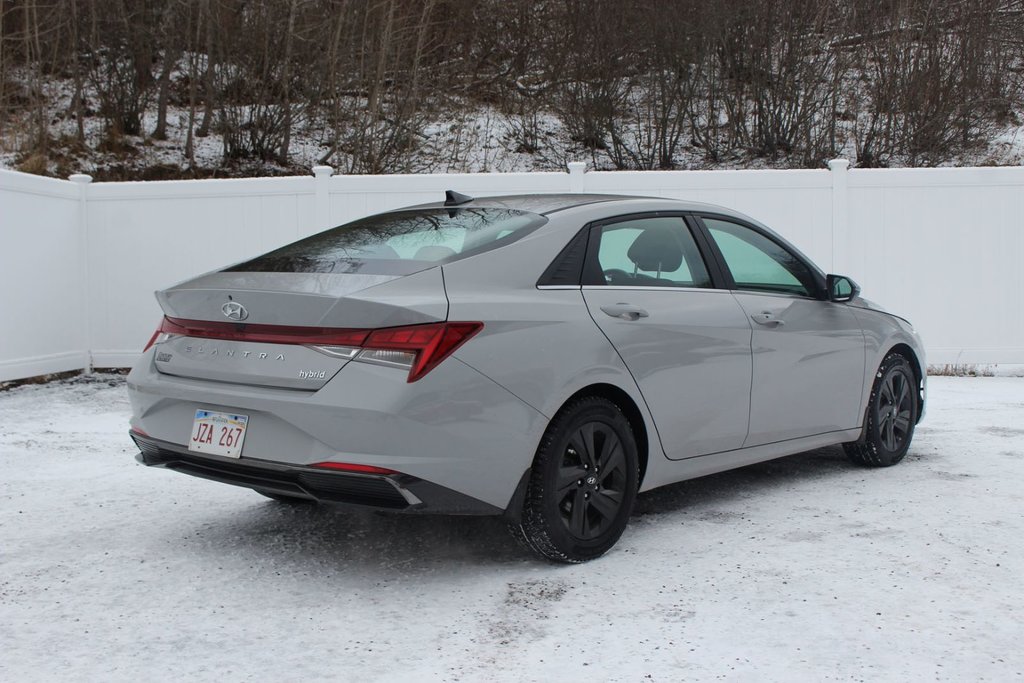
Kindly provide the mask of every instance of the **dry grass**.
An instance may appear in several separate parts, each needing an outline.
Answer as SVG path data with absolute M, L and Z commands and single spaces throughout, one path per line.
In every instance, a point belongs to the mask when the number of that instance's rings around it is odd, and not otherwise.
M 940 365 L 928 365 L 927 375 L 934 376 L 969 377 L 991 377 L 995 375 L 990 366 L 986 365 L 966 364 L 944 364 Z
M 46 175 L 48 168 L 48 161 L 45 155 L 41 153 L 33 153 L 26 157 L 18 163 L 17 170 L 26 173 L 38 175 Z
M 40 384 L 44 384 L 55 381 L 69 379 L 84 373 L 80 370 L 75 370 L 66 372 L 47 374 L 21 379 L 0 382 L 0 392 L 9 390 L 23 385 Z

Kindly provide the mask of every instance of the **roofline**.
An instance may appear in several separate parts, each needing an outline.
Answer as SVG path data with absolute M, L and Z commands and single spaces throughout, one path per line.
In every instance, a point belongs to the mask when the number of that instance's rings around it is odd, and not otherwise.
M 391 211 L 398 211 L 420 209 L 448 209 L 505 207 L 518 201 L 526 202 L 545 197 L 562 200 L 555 205 L 541 210 L 524 206 L 523 210 L 545 216 L 568 210 L 596 204 L 619 202 L 625 203 L 644 202 L 662 202 L 677 206 L 663 209 L 687 212 L 708 212 L 737 218 L 751 222 L 762 228 L 769 229 L 761 222 L 743 213 L 722 205 L 675 198 L 640 195 L 631 195 L 588 193 L 524 193 L 512 195 L 492 195 L 477 197 L 455 206 L 439 201 L 397 208 Z
M 563 200 L 556 205 L 534 213 L 545 216 L 560 211 L 598 203 L 632 200 L 650 200 L 683 201 L 673 199 L 645 196 L 590 193 L 539 192 L 537 193 L 524 193 L 509 195 L 491 195 L 480 197 L 474 197 L 457 205 L 442 201 L 438 201 L 396 208 L 390 211 L 398 211 L 418 209 L 488 208 L 497 205 L 502 205 L 519 200 L 535 200 L 549 197 Z

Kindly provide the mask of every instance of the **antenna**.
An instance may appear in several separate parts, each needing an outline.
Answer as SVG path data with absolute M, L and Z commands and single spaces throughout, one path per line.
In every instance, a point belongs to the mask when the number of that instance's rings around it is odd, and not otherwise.
M 445 195 L 445 199 L 444 206 L 456 206 L 470 202 L 474 200 L 474 198 L 457 192 L 452 190 L 446 190 Z

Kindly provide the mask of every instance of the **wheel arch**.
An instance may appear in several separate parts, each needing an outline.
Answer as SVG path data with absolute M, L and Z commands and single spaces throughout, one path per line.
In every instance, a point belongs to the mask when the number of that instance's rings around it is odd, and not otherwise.
M 919 422 L 924 413 L 924 403 L 925 397 L 922 390 L 922 385 L 925 375 L 925 371 L 917 354 L 912 347 L 905 343 L 901 342 L 894 345 L 885 352 L 882 357 L 884 358 L 895 352 L 908 360 L 914 373 L 916 381 L 918 385 L 918 400 L 919 404 L 917 414 L 917 422 Z
M 561 411 L 566 405 L 579 398 L 586 396 L 599 396 L 615 404 L 622 412 L 629 422 L 637 443 L 638 456 L 640 471 L 637 485 L 642 485 L 647 471 L 650 447 L 650 437 L 648 433 L 643 413 L 632 397 L 625 391 L 615 385 L 604 383 L 595 383 L 581 388 L 565 400 L 556 413 Z

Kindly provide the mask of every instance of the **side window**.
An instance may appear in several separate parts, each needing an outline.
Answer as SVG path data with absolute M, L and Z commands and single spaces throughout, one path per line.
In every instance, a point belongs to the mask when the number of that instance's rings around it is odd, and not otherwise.
M 598 228 L 599 245 L 597 251 L 598 267 L 605 285 L 623 286 L 711 287 L 710 277 L 691 233 L 682 217 L 651 217 L 606 224 Z
M 810 296 L 814 290 L 814 278 L 806 265 L 780 245 L 756 231 L 744 226 L 714 218 L 703 218 L 704 223 L 719 249 L 738 289 L 744 289 Z

